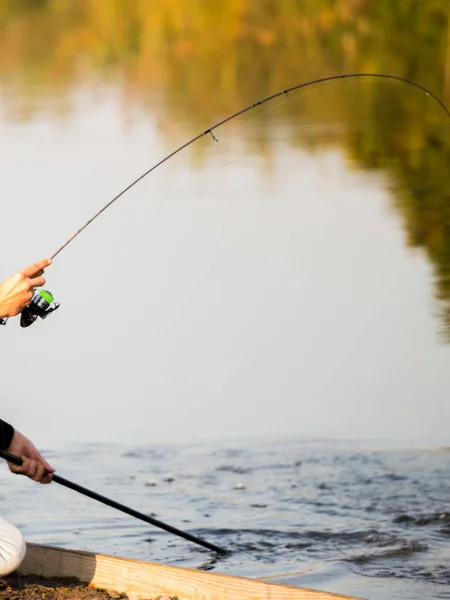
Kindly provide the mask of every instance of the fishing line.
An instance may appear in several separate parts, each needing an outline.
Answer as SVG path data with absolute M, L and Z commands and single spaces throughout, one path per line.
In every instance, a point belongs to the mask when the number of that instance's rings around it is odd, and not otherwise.
M 257 114 L 252 118 L 245 121 L 246 125 L 251 124 L 258 120 L 259 120 L 278 109 L 280 107 L 286 104 L 295 100 L 298 100 L 298 96 L 293 97 L 289 95 L 288 89 L 283 95 L 282 99 L 274 105 L 269 107 L 265 110 Z M 301 92 L 301 99 L 311 96 L 312 93 L 317 93 L 318 90 L 313 89 L 309 88 L 309 89 L 304 88 Z M 331 81 L 327 85 L 323 84 L 322 88 L 328 88 L 332 87 L 335 82 Z
M 290 102 L 297 101 L 299 100 L 299 96 L 294 97 L 290 96 L 288 90 L 283 96 L 282 100 L 281 100 L 272 106 L 245 121 L 246 126 L 253 124 L 255 121 L 259 120 L 278 109 L 280 107 Z M 308 98 L 313 94 L 315 94 L 320 90 L 310 87 L 308 88 L 304 88 L 301 90 L 301 100 Z M 333 87 L 335 81 L 331 81 L 327 83 L 322 85 L 320 91 L 323 91 L 323 87 L 327 89 Z M 215 141 L 219 141 L 218 139 Z
M 204 136 L 210 135 L 213 140 L 219 141 L 215 135 L 214 131 L 236 118 L 260 106 L 283 96 L 283 103 L 291 99 L 290 93 L 316 85 L 328 83 L 333 81 L 363 78 L 377 78 L 401 82 L 421 91 L 438 103 L 450 120 L 450 112 L 446 105 L 431 91 L 424 86 L 410 79 L 395 75 L 382 73 L 349 73 L 345 74 L 324 77 L 297 84 L 262 99 L 228 116 L 192 138 L 167 155 L 143 173 L 115 196 L 85 223 L 61 246 L 51 256 L 52 261 L 57 256 L 83 231 L 95 220 L 129 190 L 160 166 Z M 21 314 L 21 327 L 29 327 L 38 317 L 45 318 L 60 306 L 46 289 L 36 292 L 29 306 Z M 0 319 L 0 324 L 5 324 L 8 319 Z
M 290 101 L 291 99 L 287 94 L 283 99 L 275 104 L 275 105 L 268 108 L 260 114 L 254 115 L 256 116 L 252 118 L 247 121 L 247 125 L 253 123 L 257 120 L 258 120 L 276 110 L 276 109 Z

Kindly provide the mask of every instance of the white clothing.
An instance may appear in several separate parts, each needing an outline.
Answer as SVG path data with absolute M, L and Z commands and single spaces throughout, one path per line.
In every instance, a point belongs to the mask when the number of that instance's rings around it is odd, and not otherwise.
M 26 546 L 25 541 L 20 531 L 14 526 L 0 516 L 0 577 L 5 576 L 17 569 L 23 560 L 26 552 Z

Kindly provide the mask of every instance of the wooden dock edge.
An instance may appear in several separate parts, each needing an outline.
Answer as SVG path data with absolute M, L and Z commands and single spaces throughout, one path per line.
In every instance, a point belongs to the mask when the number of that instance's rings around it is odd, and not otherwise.
M 18 573 L 37 575 L 47 577 L 76 577 L 82 582 L 101 589 L 107 589 L 126 594 L 130 600 L 151 599 L 161 595 L 178 596 L 179 600 L 334 600 L 347 598 L 347 600 L 362 600 L 327 592 L 323 592 L 263 581 L 184 568 L 87 552 L 28 543 L 26 555 Z

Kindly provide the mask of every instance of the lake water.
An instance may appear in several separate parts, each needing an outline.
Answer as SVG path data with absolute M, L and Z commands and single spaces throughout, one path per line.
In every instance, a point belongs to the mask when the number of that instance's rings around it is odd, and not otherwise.
M 431 445 L 327 440 L 268 440 L 232 441 L 210 444 L 132 446 L 87 444 L 67 447 L 64 451 L 46 453 L 61 475 L 109 497 L 232 551 L 228 558 L 219 558 L 208 550 L 113 510 L 56 484 L 40 486 L 1 470 L 0 489 L 2 512 L 21 528 L 27 540 L 62 546 L 251 577 L 378 600 L 398 598 L 448 598 L 450 581 L 449 554 L 450 512 L 448 471 L 449 449 Z
M 365 80 L 315 87 L 256 109 L 216 130 L 217 142 L 207 135 L 160 167 L 121 198 L 57 257 L 47 274 L 47 286 L 62 306 L 52 316 L 23 331 L 14 319 L 1 331 L 2 416 L 44 449 L 62 475 L 235 550 L 231 558 L 213 563 L 209 554 L 54 486 L 42 488 L 2 471 L 2 513 L 23 528 L 27 539 L 282 581 L 380 600 L 448 597 L 448 456 L 449 390 L 450 288 L 448 122 L 442 109 L 426 95 L 397 83 Z M 379 3 L 291 3 L 259 2 L 258 11 L 235 0 L 208 12 L 204 5 L 160 2 L 104 3 L 76 0 L 76 11 L 63 3 L 5 3 L 0 12 L 0 148 L 2 215 L 0 249 L 2 278 L 53 252 L 117 193 L 172 150 L 236 110 L 295 83 L 347 71 L 383 70 L 418 80 L 446 100 L 448 93 L 446 3 L 418 6 L 406 16 L 397 7 L 372 15 Z

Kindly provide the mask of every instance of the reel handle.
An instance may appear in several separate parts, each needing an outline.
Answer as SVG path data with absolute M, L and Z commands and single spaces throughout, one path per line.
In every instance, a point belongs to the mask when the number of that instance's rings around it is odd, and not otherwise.
M 29 305 L 21 312 L 20 325 L 24 328 L 28 327 L 34 323 L 38 317 L 44 319 L 51 313 L 57 309 L 61 305 L 55 301 L 53 295 L 47 290 L 42 289 L 36 291 Z M 6 325 L 8 318 L 0 318 L 0 325 Z

